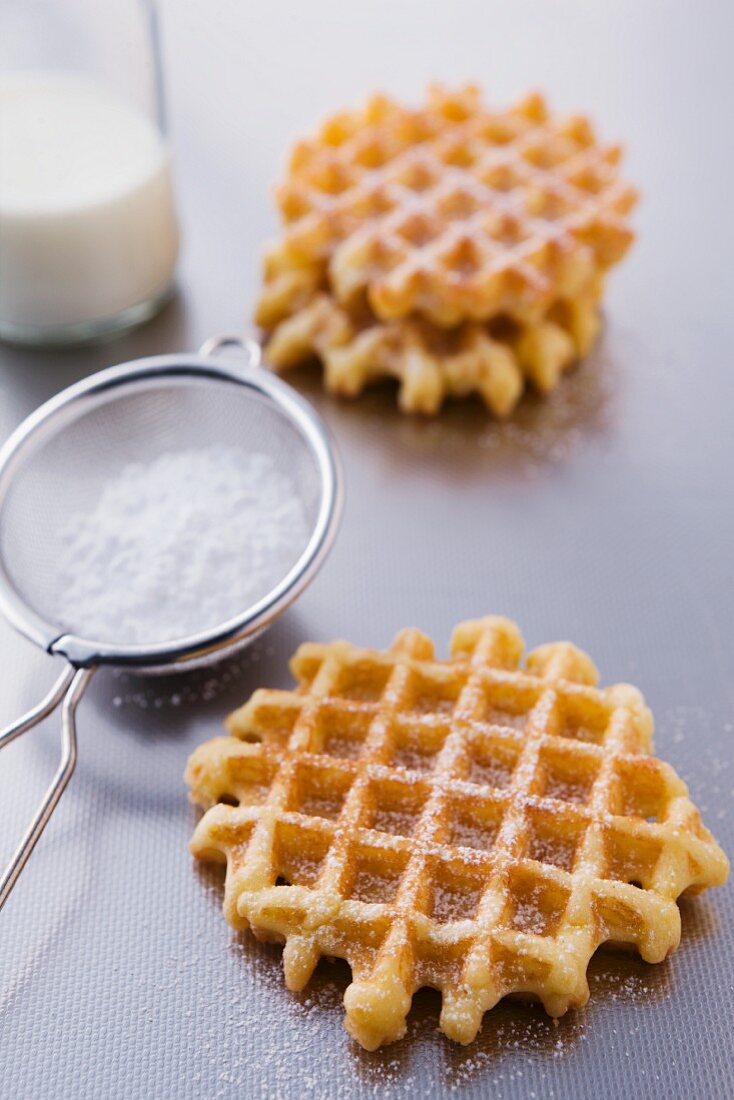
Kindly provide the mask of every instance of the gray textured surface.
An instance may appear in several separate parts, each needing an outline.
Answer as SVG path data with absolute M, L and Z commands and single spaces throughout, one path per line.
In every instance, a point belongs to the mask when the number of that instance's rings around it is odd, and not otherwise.
M 308 993 L 296 998 L 283 989 L 277 951 L 234 938 L 221 917 L 219 878 L 193 867 L 185 847 L 195 819 L 180 781 L 187 754 L 257 685 L 287 685 L 286 658 L 301 639 L 342 637 L 382 646 L 401 625 L 418 624 L 444 649 L 454 622 L 494 610 L 518 619 L 530 644 L 568 636 L 593 654 L 606 681 L 631 680 L 643 689 L 657 717 L 657 751 L 680 771 L 724 847 L 734 851 L 732 739 L 734 483 L 730 187 L 732 160 L 719 113 L 731 100 L 731 15 L 726 5 L 541 3 L 388 4 L 214 5 L 189 2 L 166 6 L 169 79 L 185 240 L 180 298 L 151 326 L 106 348 L 55 356 L 0 350 L 0 432 L 3 436 L 38 402 L 91 369 L 142 354 L 193 348 L 210 332 L 239 329 L 255 290 L 258 246 L 274 224 L 267 193 L 289 138 L 323 112 L 380 85 L 414 97 L 428 78 L 479 77 L 500 100 L 539 84 L 563 107 L 591 109 L 606 135 L 629 142 L 628 173 L 644 190 L 638 247 L 610 283 L 605 339 L 589 361 L 547 405 L 527 403 L 513 425 L 498 429 L 473 408 L 455 408 L 435 424 L 401 420 L 383 392 L 350 407 L 322 398 L 313 374 L 297 377 L 332 425 L 344 454 L 349 492 L 343 531 L 327 567 L 298 606 L 234 666 L 175 684 L 98 675 L 80 710 L 80 764 L 73 783 L 0 922 L 0 1095 L 11 1097 L 232 1097 L 405 1095 L 445 1091 L 505 1098 L 731 1096 L 731 1010 L 734 945 L 731 886 L 684 905 L 684 940 L 678 953 L 658 968 L 608 955 L 594 960 L 591 1003 L 554 1026 L 536 1009 L 504 1004 L 487 1017 L 480 1039 L 465 1052 L 436 1034 L 437 997 L 419 996 L 408 1040 L 372 1056 L 355 1049 L 340 1026 L 344 970 L 325 967 Z M 54 767 L 58 732 L 51 721 L 0 759 L 0 855 L 6 856 Z M 38 697 L 55 672 L 47 659 L 0 624 L 0 720 L 8 720 Z

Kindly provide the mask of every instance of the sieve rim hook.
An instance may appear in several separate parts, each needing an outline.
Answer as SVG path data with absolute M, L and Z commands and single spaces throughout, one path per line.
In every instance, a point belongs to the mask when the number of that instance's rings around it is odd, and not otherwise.
M 202 343 L 199 349 L 199 355 L 204 358 L 216 357 L 224 349 L 230 347 L 238 348 L 246 353 L 247 360 L 244 366 L 248 368 L 261 367 L 263 358 L 261 346 L 255 338 L 247 336 L 243 337 L 235 334 L 223 334 L 210 337 Z

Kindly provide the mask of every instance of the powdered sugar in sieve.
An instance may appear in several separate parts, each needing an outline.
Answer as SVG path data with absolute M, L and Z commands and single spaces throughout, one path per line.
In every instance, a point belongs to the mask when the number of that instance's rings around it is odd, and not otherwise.
M 54 617 L 74 631 L 127 644 L 169 640 L 187 636 L 227 620 L 235 610 L 253 605 L 270 591 L 293 566 L 307 542 L 310 531 L 296 487 L 267 454 L 252 453 L 237 445 L 217 445 L 165 453 L 150 462 L 129 464 L 106 483 L 93 509 L 71 515 L 61 532 L 62 550 L 59 562 Z

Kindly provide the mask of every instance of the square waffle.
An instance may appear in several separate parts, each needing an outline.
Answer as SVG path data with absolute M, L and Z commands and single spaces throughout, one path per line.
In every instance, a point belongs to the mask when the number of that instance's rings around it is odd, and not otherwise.
M 675 898 L 725 882 L 729 866 L 673 769 L 651 755 L 652 718 L 638 690 L 626 684 L 599 690 L 592 660 L 567 642 L 541 646 L 521 664 L 523 645 L 517 626 L 502 618 L 461 623 L 453 633 L 450 661 L 436 661 L 431 640 L 417 630 L 402 631 L 385 653 L 356 648 L 345 642 L 301 645 L 292 662 L 297 691 L 259 691 L 229 719 L 230 737 L 217 737 L 193 753 L 186 771 L 193 801 L 206 809 L 190 844 L 196 858 L 227 862 L 224 913 L 235 928 L 250 928 L 259 937 L 284 942 L 285 980 L 290 990 L 302 989 L 322 955 L 346 958 L 354 977 L 344 996 L 347 1029 L 367 1050 L 402 1037 L 414 991 L 428 985 L 442 992 L 441 1030 L 464 1044 L 475 1038 L 484 1013 L 510 992 L 539 999 L 553 1017 L 588 1000 L 587 964 L 602 942 L 632 944 L 649 963 L 662 960 L 680 941 L 680 917 Z
M 532 95 L 505 111 L 491 111 L 483 106 L 478 87 L 470 85 L 454 93 L 431 87 L 424 107 L 411 111 L 383 96 L 373 96 L 362 110 L 341 113 L 328 120 L 314 138 L 299 142 L 292 153 L 286 180 L 276 192 L 283 222 L 282 238 L 268 249 L 265 259 L 265 285 L 257 313 L 258 322 L 268 328 L 298 307 L 304 284 L 329 291 L 341 305 L 367 305 L 376 319 L 386 321 L 418 315 L 442 327 L 506 316 L 524 325 L 538 323 L 556 301 L 574 299 L 586 284 L 621 259 L 633 238 L 626 216 L 636 201 L 636 191 L 618 178 L 619 146 L 600 146 L 586 117 L 564 117 L 551 115 L 541 95 Z

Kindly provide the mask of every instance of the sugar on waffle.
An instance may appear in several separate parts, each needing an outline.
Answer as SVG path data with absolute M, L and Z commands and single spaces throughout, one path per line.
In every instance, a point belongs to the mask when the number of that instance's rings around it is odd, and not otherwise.
M 587 117 L 551 115 L 541 95 L 533 94 L 505 111 L 484 108 L 478 87 L 469 85 L 453 93 L 433 86 L 422 109 L 410 110 L 381 95 L 373 96 L 362 110 L 341 112 L 328 120 L 314 138 L 296 144 L 286 177 L 277 194 L 283 225 L 282 238 L 268 249 L 265 260 L 265 285 L 257 312 L 258 321 L 267 328 L 300 307 L 304 286 L 328 290 L 341 305 L 368 304 L 376 319 L 388 321 L 417 314 L 443 327 L 505 315 L 524 325 L 540 322 L 557 299 L 573 300 L 586 284 L 621 259 L 633 238 L 626 216 L 636 201 L 636 191 L 618 178 L 619 146 L 600 146 Z
M 358 649 L 345 642 L 301 645 L 291 664 L 299 685 L 296 691 L 259 691 L 228 720 L 232 736 L 215 738 L 192 754 L 186 773 L 193 801 L 206 809 L 190 845 L 197 858 L 227 861 L 224 911 L 232 925 L 284 943 L 285 983 L 295 991 L 305 986 L 321 955 L 345 958 L 354 977 L 345 994 L 346 1028 L 368 1050 L 402 1037 L 414 991 L 428 985 L 442 992 L 441 1029 L 463 1044 L 475 1038 L 484 1012 L 509 993 L 538 998 L 553 1017 L 588 1000 L 587 963 L 603 941 L 634 945 L 648 962 L 661 961 L 680 941 L 680 917 L 675 898 L 724 882 L 729 866 L 673 769 L 651 755 L 652 718 L 639 692 L 628 684 L 599 689 L 592 660 L 567 642 L 540 646 L 521 664 L 523 645 L 517 626 L 502 618 L 461 623 L 453 633 L 450 661 L 436 661 L 432 641 L 417 630 L 402 631 L 387 652 Z

